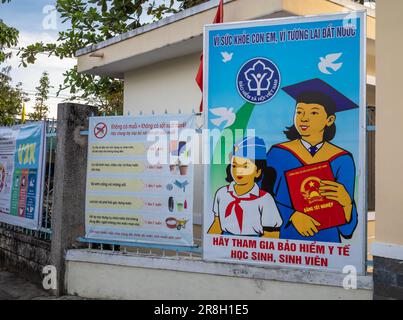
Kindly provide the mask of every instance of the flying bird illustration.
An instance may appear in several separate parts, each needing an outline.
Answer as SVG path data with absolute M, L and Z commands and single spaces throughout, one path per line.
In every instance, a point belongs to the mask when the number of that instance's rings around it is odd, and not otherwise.
M 230 126 L 235 122 L 236 116 L 232 108 L 219 107 L 219 108 L 210 109 L 211 113 L 220 118 L 215 118 L 210 120 L 214 125 L 219 126 L 223 123 L 226 122 L 224 128 L 226 128 Z
M 222 52 L 221 53 L 221 54 L 223 58 L 222 62 L 226 63 L 232 60 L 233 54 L 234 53 Z
M 326 58 L 320 57 L 320 62 L 318 63 L 318 67 L 321 72 L 325 74 L 333 74 L 327 69 L 332 69 L 333 71 L 337 71 L 341 68 L 343 64 L 342 62 L 338 63 L 335 62 L 341 57 L 342 53 L 332 53 L 334 54 L 329 54 L 324 57 Z

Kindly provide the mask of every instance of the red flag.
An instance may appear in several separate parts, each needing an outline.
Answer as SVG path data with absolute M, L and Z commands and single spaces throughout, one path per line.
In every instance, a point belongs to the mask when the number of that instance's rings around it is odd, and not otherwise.
M 195 79 L 201 91 L 203 92 L 203 54 L 201 57 L 200 65 Z M 213 22 L 214 24 L 219 23 L 223 23 L 224 11 L 223 0 L 220 0 L 216 15 Z M 200 106 L 200 112 L 203 112 L 203 101 L 202 99 Z

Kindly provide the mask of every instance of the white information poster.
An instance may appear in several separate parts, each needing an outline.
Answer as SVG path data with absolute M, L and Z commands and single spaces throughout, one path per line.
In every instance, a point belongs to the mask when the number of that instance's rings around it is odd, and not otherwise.
M 86 237 L 93 239 L 189 246 L 193 245 L 193 168 L 187 155 L 190 149 L 189 142 L 183 134 L 185 130 L 194 128 L 194 115 L 165 115 L 157 116 L 126 117 L 122 116 L 108 117 L 96 117 L 90 118 L 86 202 Z

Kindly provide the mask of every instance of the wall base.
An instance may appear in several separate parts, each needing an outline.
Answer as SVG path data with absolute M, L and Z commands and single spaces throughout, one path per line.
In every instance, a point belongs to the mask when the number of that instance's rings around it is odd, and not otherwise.
M 371 252 L 374 258 L 374 274 L 373 278 L 374 284 L 374 299 L 396 299 L 403 300 L 403 246 L 396 244 L 377 242 L 373 243 Z
M 403 300 L 403 260 L 398 260 L 389 258 L 381 257 L 374 256 L 374 299 L 379 300 L 390 299 L 394 299 Z
M 339 281 L 343 275 L 308 271 L 247 267 L 235 265 L 213 263 L 199 260 L 169 258 L 165 257 L 129 256 L 82 250 L 70 250 L 67 254 L 66 286 L 69 295 L 78 295 L 86 298 L 109 299 L 138 299 L 162 300 L 226 299 L 237 300 L 262 299 L 372 299 L 372 276 L 361 276 L 358 281 L 359 285 L 357 290 L 345 290 Z
M 21 277 L 37 284 L 41 284 L 43 277 L 42 273 L 43 267 L 49 264 L 50 256 L 50 242 L 38 239 L 32 236 L 23 234 L 16 231 L 0 227 L 0 267 L 17 274 Z

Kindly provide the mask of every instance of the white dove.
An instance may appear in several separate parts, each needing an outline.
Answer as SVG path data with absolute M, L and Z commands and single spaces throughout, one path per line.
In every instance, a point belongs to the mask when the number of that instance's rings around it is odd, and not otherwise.
M 226 122 L 224 128 L 226 128 L 230 126 L 234 123 L 236 118 L 236 114 L 233 112 L 233 108 L 230 108 L 220 107 L 218 108 L 210 109 L 210 112 L 216 116 L 220 117 L 218 118 L 212 119 L 210 120 L 214 125 L 219 126 L 224 122 Z
M 222 52 L 221 53 L 221 54 L 223 58 L 222 62 L 226 63 L 232 60 L 233 54 L 234 53 Z
M 341 57 L 342 53 L 336 53 L 332 54 L 329 54 L 324 57 L 326 58 L 320 57 L 320 62 L 318 63 L 318 67 L 321 72 L 325 74 L 333 74 L 327 70 L 330 68 L 334 71 L 337 71 L 342 67 L 343 63 L 334 63 Z

